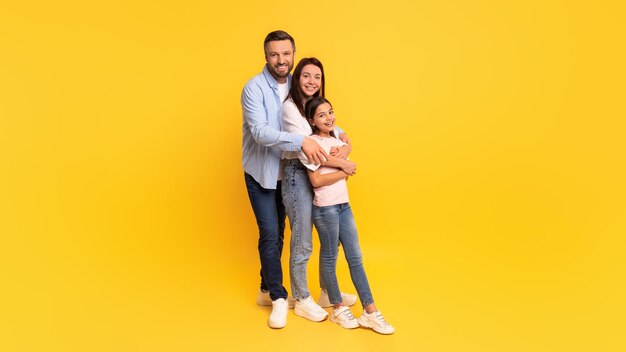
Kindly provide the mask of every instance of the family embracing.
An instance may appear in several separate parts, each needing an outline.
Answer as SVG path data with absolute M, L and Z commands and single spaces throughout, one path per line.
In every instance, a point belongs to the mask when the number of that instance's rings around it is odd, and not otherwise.
M 327 318 L 345 328 L 366 327 L 382 334 L 392 334 L 395 330 L 384 318 L 375 305 L 363 264 L 355 223 L 349 203 L 346 179 L 356 174 L 356 164 L 348 159 L 352 147 L 347 134 L 338 127 L 331 103 L 326 99 L 324 67 L 317 58 L 305 58 L 299 61 L 292 75 L 296 49 L 294 39 L 285 31 L 274 31 L 265 36 L 264 47 L 266 64 L 262 72 L 248 81 L 242 92 L 243 128 L 242 161 L 246 186 L 259 231 L 258 247 L 261 264 L 261 282 L 256 304 L 273 307 L 267 324 L 272 328 L 286 327 L 288 308 L 293 308 L 295 315 L 317 322 Z M 348 308 L 356 303 L 357 296 L 340 292 L 336 274 L 339 245 L 343 248 L 349 266 L 351 278 L 363 308 L 362 314 L 357 319 Z M 314 223 L 317 230 L 320 242 L 319 277 L 321 294 L 317 302 L 310 295 L 307 280 L 307 265 L 312 252 L 312 229 Z M 292 298 L 284 287 L 281 260 L 286 216 L 291 227 L 289 270 Z M 332 308 L 330 316 L 324 308 Z

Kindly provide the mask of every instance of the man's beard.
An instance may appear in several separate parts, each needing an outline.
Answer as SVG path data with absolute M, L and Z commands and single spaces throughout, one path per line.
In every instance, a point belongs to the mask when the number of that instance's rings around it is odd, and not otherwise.
M 278 71 L 278 67 L 274 66 L 270 66 L 270 70 L 274 76 L 280 78 L 284 78 L 288 77 L 289 74 L 293 68 L 293 65 L 280 65 L 283 66 L 287 66 L 287 70 L 283 73 L 282 73 Z

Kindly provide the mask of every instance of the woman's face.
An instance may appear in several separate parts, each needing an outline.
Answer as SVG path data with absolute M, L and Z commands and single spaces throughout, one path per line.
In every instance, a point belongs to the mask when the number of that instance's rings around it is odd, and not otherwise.
M 321 68 L 311 64 L 303 66 L 300 77 L 299 82 L 300 88 L 303 93 L 306 97 L 310 97 L 320 90 L 322 78 Z

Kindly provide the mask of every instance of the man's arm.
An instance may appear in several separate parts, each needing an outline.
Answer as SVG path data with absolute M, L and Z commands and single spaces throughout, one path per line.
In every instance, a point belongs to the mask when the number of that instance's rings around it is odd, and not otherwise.
M 256 143 L 269 147 L 276 146 L 282 150 L 293 151 L 297 151 L 302 147 L 302 143 L 304 136 L 281 131 L 271 126 L 263 104 L 263 94 L 260 88 L 252 84 L 247 84 L 242 91 L 241 102 L 244 118 L 250 129 L 252 136 Z
M 330 173 L 325 174 L 321 174 L 319 169 L 315 170 L 317 171 L 308 170 L 309 178 L 312 186 L 316 188 L 330 185 L 348 177 L 348 174 L 342 171 L 338 171 Z
M 302 142 L 302 150 L 308 159 L 309 163 L 313 163 L 317 165 L 320 165 L 329 157 L 325 150 L 315 141 L 309 137 L 305 137 Z

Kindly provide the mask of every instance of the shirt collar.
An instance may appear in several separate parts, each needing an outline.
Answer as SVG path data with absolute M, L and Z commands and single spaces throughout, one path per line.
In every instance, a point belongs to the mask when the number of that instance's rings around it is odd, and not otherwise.
M 270 72 L 266 64 L 263 69 L 263 73 L 270 86 L 271 87 L 277 89 L 278 87 L 278 82 Z M 287 78 L 287 83 L 289 88 L 291 81 L 292 77 L 291 73 L 290 73 Z

